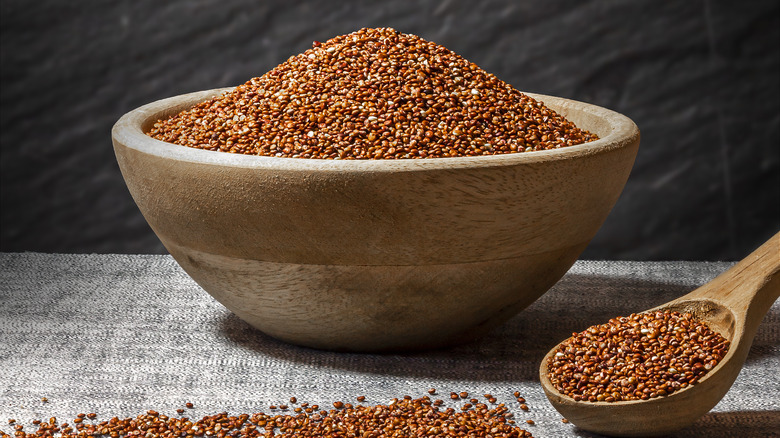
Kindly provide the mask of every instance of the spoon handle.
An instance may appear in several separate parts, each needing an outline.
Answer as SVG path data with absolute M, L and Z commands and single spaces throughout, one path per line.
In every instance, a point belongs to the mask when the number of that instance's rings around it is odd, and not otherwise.
M 690 293 L 686 298 L 705 298 L 717 301 L 729 308 L 738 316 L 743 316 L 745 323 L 745 333 L 751 333 L 757 328 L 764 316 L 775 301 L 780 295 L 780 231 L 745 258 L 704 286 L 697 289 Z

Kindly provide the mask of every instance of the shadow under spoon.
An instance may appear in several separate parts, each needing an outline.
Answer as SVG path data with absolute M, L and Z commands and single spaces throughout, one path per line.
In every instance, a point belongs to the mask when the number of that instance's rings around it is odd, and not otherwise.
M 558 391 L 548 378 L 548 363 L 561 345 L 554 347 L 543 359 L 540 368 L 540 378 L 543 389 L 551 403 L 567 420 L 584 430 L 612 436 L 651 436 L 665 434 L 689 426 L 715 406 L 732 386 L 745 361 L 759 324 L 780 294 L 780 232 L 740 262 L 708 283 L 679 298 L 645 312 L 668 310 L 691 314 L 730 341 L 729 350 L 719 363 L 696 383 L 668 395 L 642 400 L 607 402 L 576 401 Z

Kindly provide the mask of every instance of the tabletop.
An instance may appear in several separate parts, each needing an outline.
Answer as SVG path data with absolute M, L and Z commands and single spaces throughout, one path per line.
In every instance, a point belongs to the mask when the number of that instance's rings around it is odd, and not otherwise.
M 477 341 L 447 349 L 404 354 L 360 354 L 320 351 L 286 344 L 261 333 L 233 315 L 198 286 L 168 255 L 0 253 L 0 431 L 12 433 L 16 424 L 22 424 L 28 432 L 36 430 L 31 421 L 55 417 L 66 422 L 85 412 L 96 412 L 98 420 L 133 417 L 151 410 L 173 416 L 181 408 L 190 419 L 223 412 L 234 414 L 272 413 L 271 406 L 290 405 L 290 410 L 304 402 L 330 407 L 335 400 L 357 404 L 356 397 L 365 396 L 364 404 L 386 404 L 394 398 L 426 396 L 432 387 L 447 406 L 460 407 L 467 401 L 449 399 L 449 393 L 465 391 L 478 399 L 489 393 L 508 407 L 518 425 L 538 437 L 599 437 L 564 422 L 545 397 L 538 380 L 538 364 L 549 349 L 575 331 L 672 300 L 705 283 L 732 265 L 725 262 L 668 262 L 578 261 L 557 285 L 527 309 Z M 673 435 L 677 437 L 780 437 L 780 300 L 774 304 L 760 326 L 745 365 L 736 382 L 719 404 L 692 426 Z M 524 397 L 529 410 L 521 410 L 514 393 Z

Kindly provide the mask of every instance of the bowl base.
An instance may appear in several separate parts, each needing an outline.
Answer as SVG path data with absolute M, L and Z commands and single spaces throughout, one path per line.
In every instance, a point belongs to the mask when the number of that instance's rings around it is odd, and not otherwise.
M 326 265 L 282 263 L 242 259 L 207 253 L 164 242 L 165 246 L 180 265 L 201 287 L 240 318 L 266 334 L 289 343 L 325 350 L 363 352 L 423 350 L 453 345 L 472 340 L 507 320 L 534 302 L 559 280 L 572 265 L 587 243 L 531 256 L 481 262 L 412 266 Z

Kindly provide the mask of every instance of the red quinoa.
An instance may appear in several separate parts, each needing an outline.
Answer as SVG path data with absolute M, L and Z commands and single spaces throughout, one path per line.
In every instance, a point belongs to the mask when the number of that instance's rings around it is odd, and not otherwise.
M 315 42 L 312 48 L 289 59 L 262 76 L 254 78 L 233 90 L 155 124 L 148 134 L 156 139 L 185 146 L 216 151 L 280 157 L 331 159 L 393 159 L 491 155 L 552 149 L 592 141 L 599 137 L 580 129 L 557 113 L 441 45 L 388 28 L 367 28 L 323 42 Z
M 467 436 L 476 438 L 483 437 L 532 438 L 531 434 L 517 426 L 507 418 L 508 409 L 502 404 L 490 409 L 484 404 L 457 410 L 453 408 L 439 409 L 439 403 L 432 402 L 428 396 L 416 399 L 405 395 L 402 399 L 393 399 L 387 405 L 355 406 L 341 402 L 333 402 L 337 409 L 317 411 L 317 405 L 303 407 L 295 414 L 284 413 L 270 414 L 265 413 L 230 415 L 226 412 L 205 416 L 200 419 L 190 419 L 186 417 L 170 417 L 152 410 L 132 418 L 121 419 L 116 416 L 107 421 L 93 422 L 74 421 L 75 425 L 59 424 L 54 417 L 47 422 L 32 422 L 39 427 L 33 432 L 25 432 L 22 425 L 16 425 L 14 435 L 19 438 L 48 437 L 152 437 L 274 437 L 278 438 L 293 437 L 396 437 L 427 436 L 452 437 Z M 0 431 L 0 438 L 11 436 Z M 75 418 L 83 419 L 84 415 L 80 414 Z
M 689 313 L 665 311 L 630 315 L 611 319 L 608 323 L 590 327 L 566 340 L 548 362 L 548 378 L 557 390 L 577 401 L 606 402 L 641 400 L 667 395 L 696 383 L 726 355 L 730 342 Z

